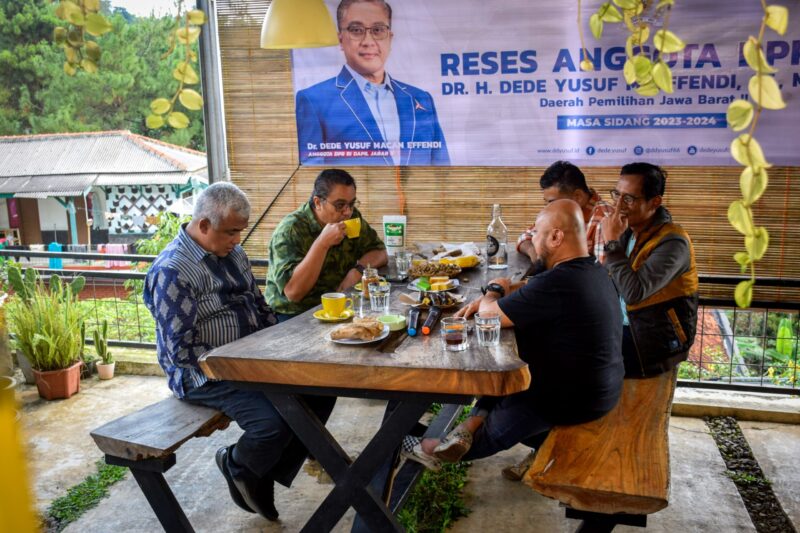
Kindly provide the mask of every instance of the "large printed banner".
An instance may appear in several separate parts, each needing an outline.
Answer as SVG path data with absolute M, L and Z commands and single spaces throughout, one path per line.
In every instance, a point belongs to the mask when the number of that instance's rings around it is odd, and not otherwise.
M 619 165 L 636 160 L 675 165 L 734 165 L 728 146 L 736 135 L 727 126 L 725 111 L 732 100 L 745 97 L 752 72 L 742 57 L 741 45 L 748 35 L 757 34 L 762 14 L 759 1 L 720 2 L 716 0 L 678 1 L 670 16 L 669 27 L 688 44 L 683 51 L 666 56 L 674 77 L 674 93 L 641 97 L 626 84 L 623 74 L 626 32 L 622 24 L 606 24 L 602 40 L 596 41 L 588 30 L 588 18 L 600 4 L 599 0 L 584 1 L 582 15 L 593 72 L 581 72 L 576 0 L 505 0 L 499 3 L 482 0 L 394 0 L 391 21 L 380 3 L 356 2 L 342 11 L 340 46 L 292 52 L 299 149 L 303 165 L 401 165 L 542 166 L 563 158 L 582 165 Z M 770 0 L 790 8 L 789 30 L 781 37 L 768 29 L 765 35 L 767 60 L 780 70 L 775 77 L 782 87 L 787 109 L 762 113 L 757 134 L 771 164 L 800 165 L 800 0 Z M 338 0 L 325 0 L 335 20 Z M 650 56 L 654 50 L 649 46 L 643 50 Z

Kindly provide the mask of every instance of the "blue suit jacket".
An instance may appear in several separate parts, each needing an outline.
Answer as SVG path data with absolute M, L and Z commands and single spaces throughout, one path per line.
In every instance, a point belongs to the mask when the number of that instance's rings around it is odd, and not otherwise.
M 352 165 L 393 165 L 392 157 L 374 156 L 352 157 L 319 157 L 309 153 L 314 150 L 328 150 L 320 147 L 322 143 L 366 142 L 370 145 L 366 150 L 372 149 L 372 143 L 380 143 L 384 141 L 377 124 L 361 91 L 348 70 L 343 67 L 339 75 L 298 92 L 296 98 L 296 117 L 298 129 L 298 139 L 301 163 L 313 165 L 345 164 Z M 400 123 L 400 139 L 402 146 L 399 165 L 404 166 L 450 165 L 450 161 L 444 136 L 439 124 L 433 100 L 429 93 L 390 78 L 397 106 Z M 440 143 L 438 147 L 408 147 L 413 142 Z M 309 149 L 308 143 L 315 145 L 317 149 Z M 347 150 L 342 143 L 342 150 Z

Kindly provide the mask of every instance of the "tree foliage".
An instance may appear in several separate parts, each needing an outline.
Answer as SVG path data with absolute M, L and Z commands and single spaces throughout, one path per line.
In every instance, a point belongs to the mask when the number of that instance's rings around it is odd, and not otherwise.
M 55 16 L 56 5 L 44 0 L 17 0 L 0 4 L 0 67 L 4 82 L 0 88 L 0 135 L 6 135 L 115 130 L 125 130 L 200 150 L 205 150 L 202 113 L 198 113 L 187 129 L 177 131 L 148 129 L 144 119 L 150 112 L 150 103 L 155 96 L 173 93 L 175 82 L 170 65 L 174 64 L 177 56 L 161 57 L 170 50 L 166 37 L 173 29 L 175 22 L 172 17 L 133 17 L 123 10 L 112 10 L 107 2 L 102 3 L 101 11 L 114 28 L 99 39 L 103 49 L 98 71 L 93 74 L 81 71 L 70 77 L 64 71 L 64 53 L 61 46 L 53 42 L 53 29 L 64 23 Z

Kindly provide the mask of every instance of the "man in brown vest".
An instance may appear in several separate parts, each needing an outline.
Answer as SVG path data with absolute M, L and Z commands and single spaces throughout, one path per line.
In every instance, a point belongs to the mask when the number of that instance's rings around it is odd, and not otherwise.
M 623 355 L 627 377 L 645 377 L 667 372 L 686 359 L 696 333 L 698 298 L 698 279 L 694 252 L 691 240 L 685 230 L 673 222 L 669 211 L 661 205 L 666 183 L 666 174 L 660 167 L 647 163 L 639 162 L 623 166 L 616 188 L 610 192 L 615 205 L 614 213 L 602 221 L 602 230 L 606 240 L 606 260 L 604 264 L 619 290 L 623 314 Z

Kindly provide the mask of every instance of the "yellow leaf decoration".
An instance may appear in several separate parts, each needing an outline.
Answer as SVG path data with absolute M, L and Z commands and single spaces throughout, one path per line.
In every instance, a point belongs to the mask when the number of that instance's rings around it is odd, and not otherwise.
M 594 65 L 589 59 L 585 59 L 580 62 L 580 67 L 582 71 L 590 72 L 594 70 Z
M 732 141 L 730 149 L 732 155 L 737 162 L 744 166 L 754 166 L 766 168 L 770 168 L 772 165 L 766 162 L 760 145 L 755 138 L 751 139 L 749 134 L 743 134 Z
M 685 43 L 672 32 L 663 29 L 656 32 L 653 40 L 656 48 L 662 53 L 672 53 L 680 51 L 685 48 Z
M 86 31 L 94 36 L 100 36 L 112 30 L 113 27 L 105 17 L 96 13 L 90 13 L 86 18 Z
M 591 31 L 593 35 L 596 39 L 600 39 L 602 37 L 603 29 L 603 22 L 600 16 L 596 13 L 591 15 L 589 23 Z
M 150 103 L 150 108 L 153 113 L 157 115 L 162 115 L 168 112 L 171 106 L 170 101 L 165 98 L 157 98 Z
M 199 78 L 197 74 L 193 68 L 189 63 L 185 62 L 181 62 L 173 71 L 173 76 L 174 78 L 187 84 L 195 84 L 199 82 Z
M 623 9 L 636 9 L 640 4 L 640 0 L 613 0 L 616 5 Z
M 602 4 L 598 12 L 602 21 L 606 22 L 615 23 L 621 22 L 623 18 L 620 12 L 609 2 L 605 2 L 607 3 Z
M 755 229 L 754 234 L 745 236 L 745 246 L 752 260 L 760 260 L 764 255 L 768 247 L 769 239 L 769 235 L 765 227 L 760 227 Z
M 191 89 L 182 89 L 179 95 L 179 99 L 182 104 L 188 109 L 193 110 L 198 110 L 202 109 L 203 103 L 203 98 L 198 92 Z
M 647 42 L 649 38 L 650 34 L 650 30 L 649 26 L 642 25 L 635 28 L 635 31 L 631 34 L 632 41 L 634 45 L 641 45 Z
M 80 63 L 82 68 L 88 73 L 93 74 L 97 73 L 98 69 L 97 64 L 89 58 L 84 58 Z
M 731 203 L 729 206 L 727 215 L 730 223 L 736 230 L 745 235 L 753 234 L 752 212 L 740 199 Z
M 788 26 L 789 13 L 786 7 L 778 5 L 769 5 L 766 9 L 766 17 L 765 24 L 781 35 L 784 35 Z
M 736 287 L 734 294 L 735 300 L 738 306 L 742 308 L 746 308 L 749 307 L 752 301 L 752 291 L 754 280 L 751 279 L 740 282 Z
M 647 84 L 652 78 L 652 63 L 648 57 L 642 55 L 638 55 L 633 59 L 634 69 L 636 77 L 636 81 L 641 85 Z
M 187 28 L 183 27 L 176 30 L 175 34 L 179 42 L 186 44 L 194 43 L 199 37 L 201 32 L 200 28 L 195 27 L 191 27 Z
M 176 129 L 183 129 L 189 126 L 190 121 L 188 117 L 183 113 L 175 111 L 169 114 L 167 118 L 167 121 L 169 125 Z
M 188 20 L 191 24 L 198 25 L 203 25 L 206 21 L 206 16 L 203 10 L 192 10 L 187 13 Z
M 746 252 L 736 252 L 734 255 L 734 259 L 742 268 L 744 273 L 744 270 L 751 261 L 749 254 Z
M 55 43 L 60 45 L 66 43 L 68 33 L 66 28 L 60 27 L 55 27 L 53 33 L 53 39 Z
M 658 94 L 659 90 L 658 86 L 651 80 L 651 81 L 647 83 L 636 88 L 635 87 L 635 91 L 639 94 L 643 96 L 653 96 Z
M 750 67 L 755 71 L 761 73 L 773 73 L 777 71 L 768 64 L 764 56 L 762 47 L 754 37 L 750 36 L 743 46 L 743 56 Z
M 783 99 L 779 87 L 773 76 L 767 75 L 757 75 L 751 77 L 748 85 L 748 89 L 751 97 L 756 103 L 767 109 L 777 110 L 785 108 L 786 104 Z
M 146 117 L 146 126 L 150 129 L 158 129 L 164 125 L 164 121 L 162 117 L 158 115 L 151 114 Z
M 761 197 L 768 185 L 768 174 L 766 169 L 758 167 L 746 167 L 742 172 L 740 176 L 740 187 L 742 194 L 744 204 L 749 206 L 756 202 Z
M 653 81 L 659 89 L 667 93 L 673 93 L 672 72 L 668 65 L 662 61 L 655 64 L 652 70 Z
M 731 103 L 727 110 L 726 116 L 729 126 L 735 131 L 740 131 L 748 127 L 752 120 L 754 115 L 754 111 L 752 103 L 746 100 L 739 99 Z
M 636 74 L 634 64 L 631 59 L 627 59 L 624 65 L 623 72 L 626 82 L 629 85 L 633 84 L 636 80 Z

